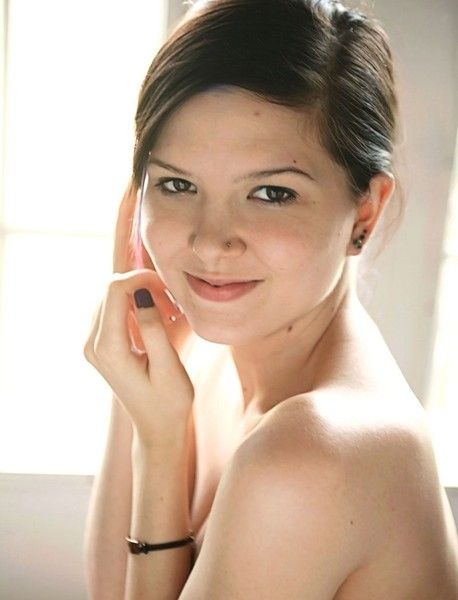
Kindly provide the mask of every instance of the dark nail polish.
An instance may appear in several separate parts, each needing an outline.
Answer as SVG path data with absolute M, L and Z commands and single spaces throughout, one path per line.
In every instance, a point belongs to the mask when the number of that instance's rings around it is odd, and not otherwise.
M 154 306 L 154 302 L 150 293 L 148 289 L 144 288 L 140 288 L 134 292 L 134 298 L 137 308 L 148 308 Z

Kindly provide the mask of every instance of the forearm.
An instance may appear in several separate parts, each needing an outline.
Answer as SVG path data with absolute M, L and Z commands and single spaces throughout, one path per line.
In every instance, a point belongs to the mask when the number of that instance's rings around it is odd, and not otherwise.
M 181 539 L 187 536 L 191 528 L 188 485 L 188 434 L 188 426 L 175 428 L 173 440 L 168 444 L 146 447 L 139 442 L 135 436 L 132 448 L 133 478 L 132 517 L 130 534 L 133 538 L 150 543 L 157 543 Z M 128 555 L 125 600 L 149 599 L 162 600 L 177 600 L 185 584 L 191 570 L 193 548 L 191 543 L 181 547 L 149 552 L 148 554 Z
M 86 526 L 84 556 L 89 598 L 99 600 L 122 600 L 124 596 L 127 556 L 125 537 L 130 528 L 132 501 L 132 472 L 131 461 L 132 427 L 130 419 L 117 400 L 113 398 L 109 430 L 104 458 L 100 471 L 94 481 Z

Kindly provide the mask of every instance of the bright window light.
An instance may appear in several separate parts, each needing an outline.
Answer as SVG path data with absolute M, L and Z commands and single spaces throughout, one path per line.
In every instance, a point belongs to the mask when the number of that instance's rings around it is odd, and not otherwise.
M 43 0 L 39 2 L 10 0 L 8 13 L 4 193 L 0 217 L 0 466 L 1 472 L 94 474 L 98 469 L 104 447 L 111 400 L 111 388 L 83 356 L 83 347 L 90 330 L 92 316 L 111 276 L 112 238 L 117 209 L 131 171 L 136 101 L 144 74 L 165 37 L 165 1 L 135 0 L 131 2 Z
M 455 165 L 445 233 L 444 251 L 438 287 L 438 301 L 436 309 L 436 330 L 435 342 L 432 356 L 430 384 L 426 408 L 428 420 L 432 437 L 442 484 L 448 487 L 458 487 L 458 473 L 457 469 L 458 445 L 457 427 L 458 421 L 458 371 L 457 367 L 458 347 L 458 315 L 457 311 L 458 299 L 458 137 L 455 155 Z

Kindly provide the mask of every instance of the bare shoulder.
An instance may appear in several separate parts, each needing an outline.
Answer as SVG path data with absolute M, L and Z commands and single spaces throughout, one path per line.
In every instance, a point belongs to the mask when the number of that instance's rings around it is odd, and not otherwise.
M 383 460 L 398 466 L 401 458 L 403 465 L 409 457 L 417 466 L 421 455 L 424 461 L 434 461 L 432 446 L 424 410 L 415 398 L 409 397 L 374 401 L 369 394 L 333 390 L 299 394 L 282 402 L 266 415 L 261 426 L 249 444 L 253 447 L 264 440 L 269 445 L 275 441 L 278 446 L 299 457 L 309 456 L 326 457 L 335 462 L 335 466 L 345 470 L 348 476 L 353 466 L 357 464 L 359 471 L 364 465 L 367 470 L 366 475 L 370 476 L 374 461 L 380 466 Z M 378 477 L 379 468 L 373 477 Z
M 184 600 L 195 598 L 243 598 L 247 600 L 262 598 L 303 598 L 307 592 L 307 598 L 321 600 L 333 598 L 340 585 L 360 564 L 363 557 L 361 553 L 360 530 L 356 525 L 355 515 L 349 499 L 350 487 L 334 456 L 325 451 L 317 439 L 301 447 L 296 433 L 289 437 L 282 430 L 282 410 L 272 414 L 239 446 L 224 472 L 217 490 L 209 517 L 205 536 L 200 553 L 180 598 Z
M 447 538 L 444 515 L 434 462 L 429 453 L 420 411 L 410 408 L 394 417 L 383 407 L 377 415 L 377 405 L 365 408 L 345 397 L 345 410 L 339 411 L 335 394 L 328 397 L 308 394 L 290 398 L 271 410 L 239 446 L 224 472 L 215 496 L 201 550 L 179 599 L 210 598 L 215 600 L 233 598 L 252 600 L 259 598 L 308 598 L 312 600 L 352 600 L 414 597 L 423 600 L 433 597 L 453 598 L 456 591 L 456 569 L 453 565 L 452 537 Z
M 324 515 L 328 518 L 327 497 L 343 522 L 352 525 L 341 532 L 345 540 L 341 550 L 353 557 L 353 571 L 347 563 L 349 571 L 335 598 L 359 598 L 359 591 L 363 589 L 367 597 L 428 597 L 453 598 L 458 588 L 458 543 L 455 524 L 445 492 L 440 483 L 436 461 L 424 410 L 414 397 L 398 398 L 396 403 L 373 403 L 337 397 L 333 391 L 330 397 L 306 394 L 289 399 L 272 412 L 244 449 L 246 459 L 265 464 L 269 457 L 297 478 L 299 492 L 301 484 L 314 487 Z
M 268 414 L 253 436 L 248 439 L 241 451 L 248 460 L 278 460 L 299 474 L 303 466 L 308 472 L 314 463 L 320 466 L 317 470 L 318 477 L 322 467 L 326 464 L 326 472 L 342 478 L 348 485 L 348 500 L 356 506 L 363 501 L 374 524 L 374 510 L 380 509 L 380 494 L 393 493 L 392 502 L 397 507 L 412 500 L 411 494 L 418 494 L 426 500 L 425 491 L 429 489 L 429 496 L 440 487 L 434 453 L 424 411 L 416 399 L 399 397 L 396 402 L 376 402 L 364 399 L 364 395 L 356 398 L 343 390 L 340 394 L 333 389 L 329 395 L 327 392 L 300 394 L 284 401 Z M 382 505 L 384 511 L 388 506 Z

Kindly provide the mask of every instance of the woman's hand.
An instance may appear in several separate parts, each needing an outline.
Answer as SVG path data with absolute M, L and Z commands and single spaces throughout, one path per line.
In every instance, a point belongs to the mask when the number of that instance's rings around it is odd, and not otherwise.
M 84 348 L 84 356 L 101 374 L 109 384 L 131 418 L 135 432 L 139 440 L 145 445 L 168 443 L 172 441 L 177 428 L 186 428 L 191 414 L 194 392 L 192 383 L 167 335 L 164 322 L 173 323 L 169 317 L 183 318 L 181 311 L 172 302 L 165 291 L 166 287 L 155 271 L 151 269 L 135 269 L 126 271 L 125 267 L 130 266 L 128 239 L 135 201 L 134 193 L 128 189 L 121 203 L 116 226 L 114 257 L 114 267 L 124 269 L 113 274 L 106 293 L 99 306 L 92 324 L 90 334 Z M 153 298 L 154 306 L 139 308 L 135 305 L 134 295 L 137 290 L 143 290 L 143 296 Z
M 123 273 L 132 270 L 137 266 L 134 261 L 134 256 L 133 249 L 129 244 L 130 232 L 131 232 L 136 200 L 136 195 L 131 185 L 129 185 L 120 204 L 115 230 L 113 258 L 113 273 Z M 178 314 L 175 306 L 171 305 L 166 307 L 166 314 L 168 318 L 163 321 L 168 338 L 172 346 L 179 352 L 193 335 L 193 331 L 186 318 L 179 310 Z M 141 243 L 141 254 L 143 266 L 154 271 L 154 266 L 149 255 Z M 132 318 L 129 323 L 134 340 L 138 348 L 143 349 L 142 342 L 137 330 L 135 322 Z M 172 320 L 175 315 L 177 320 Z M 162 284 L 164 289 L 167 288 Z

